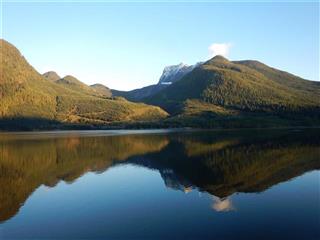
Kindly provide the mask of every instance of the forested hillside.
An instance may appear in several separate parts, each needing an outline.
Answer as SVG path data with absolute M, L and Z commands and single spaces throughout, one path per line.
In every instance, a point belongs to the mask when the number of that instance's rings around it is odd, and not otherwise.
M 121 98 L 111 98 L 102 93 L 94 87 L 90 87 L 71 76 L 67 76 L 57 80 L 56 74 L 47 74 L 46 78 L 40 74 L 31 66 L 14 46 L 3 40 L 0 41 L 1 67 L 0 92 L 1 99 L 0 112 L 0 119 L 9 123 L 13 123 L 16 118 L 23 126 L 23 121 L 32 121 L 32 119 L 41 119 L 45 121 L 55 121 L 65 123 L 100 124 L 107 124 L 111 122 L 151 121 L 160 119 L 166 117 L 167 113 L 160 108 L 141 103 L 133 103 Z

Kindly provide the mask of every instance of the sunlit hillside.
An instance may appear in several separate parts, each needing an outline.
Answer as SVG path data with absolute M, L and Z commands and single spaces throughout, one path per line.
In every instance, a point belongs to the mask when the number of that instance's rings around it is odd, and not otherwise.
M 0 51 L 2 63 L 1 68 L 0 91 L 1 100 L 0 113 L 0 117 L 3 119 L 9 118 L 13 119 L 17 118 L 22 122 L 26 119 L 34 119 L 55 120 L 60 122 L 71 123 L 105 124 L 113 122 L 148 121 L 157 120 L 166 117 L 167 113 L 158 107 L 146 105 L 146 104 L 133 103 L 120 98 L 111 98 L 106 96 L 94 88 L 86 85 L 73 77 L 69 76 L 56 80 L 56 76 L 48 76 L 55 77 L 55 81 L 46 78 L 41 75 L 31 66 L 14 46 L 2 39 L 0 43 L 1 48 Z

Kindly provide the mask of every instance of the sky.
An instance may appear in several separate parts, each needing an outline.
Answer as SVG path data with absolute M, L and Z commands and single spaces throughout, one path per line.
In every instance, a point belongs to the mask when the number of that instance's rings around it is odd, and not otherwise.
M 233 1 L 228 3 L 203 1 L 158 2 L 148 2 L 144 1 L 134 2 L 123 1 L 119 3 L 99 1 L 78 2 L 45 1 L 14 1 L 4 0 L 2 4 L 1 25 L 1 37 L 16 46 L 34 68 L 41 73 L 52 70 L 57 72 L 60 76 L 71 75 L 88 84 L 101 83 L 113 89 L 129 90 L 157 83 L 165 66 L 182 63 L 191 64 L 207 60 L 216 54 L 221 54 L 232 60 L 253 59 L 310 80 L 319 80 L 319 2 L 263 2 L 244 2 L 238 3 Z

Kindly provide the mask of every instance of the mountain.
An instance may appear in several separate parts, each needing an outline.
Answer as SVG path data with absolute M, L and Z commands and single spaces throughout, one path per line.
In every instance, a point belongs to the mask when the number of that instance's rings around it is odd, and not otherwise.
M 0 56 L 2 61 L 1 66 L 0 93 L 1 98 L 0 113 L 0 118 L 3 123 L 1 127 L 6 128 L 11 124 L 17 123 L 19 125 L 24 126 L 27 121 L 37 120 L 56 121 L 60 123 L 103 124 L 107 124 L 115 122 L 148 121 L 155 120 L 166 117 L 167 113 L 158 107 L 142 104 L 133 103 L 120 98 L 107 98 L 98 94 L 96 90 L 88 86 L 71 76 L 67 76 L 54 82 L 44 77 L 40 74 L 31 66 L 14 46 L 4 40 L 0 40 Z M 47 75 L 52 76 L 52 74 Z
M 217 56 L 205 62 L 190 66 L 182 64 L 165 68 L 158 84 L 153 85 L 127 92 L 111 90 L 100 84 L 89 86 L 70 75 L 61 78 L 55 72 L 49 72 L 41 75 L 29 64 L 15 47 L 4 40 L 0 40 L 1 73 L 0 82 L 0 129 L 17 128 L 28 125 L 27 129 L 40 128 L 46 128 L 48 124 L 52 125 L 71 124 L 109 125 L 143 127 L 179 127 L 183 126 L 196 127 L 252 127 L 309 126 L 320 125 L 320 82 L 310 81 L 280 70 L 268 66 L 257 61 L 231 61 L 221 56 Z M 136 103 L 125 100 L 139 101 L 144 103 Z M 169 119 L 167 111 L 171 114 Z
M 174 115 L 204 115 L 208 116 L 225 115 L 236 115 L 247 113 L 281 115 L 291 114 L 304 116 L 308 115 L 320 117 L 320 82 L 310 81 L 276 69 L 255 61 L 231 61 L 221 56 L 217 56 L 197 67 L 178 81 L 174 83 L 152 96 L 143 99 L 144 102 L 160 106 Z
M 111 90 L 107 87 L 101 84 L 94 84 L 90 86 L 87 85 L 82 82 L 76 78 L 70 75 L 68 75 L 62 78 L 55 72 L 54 71 L 50 71 L 43 74 L 41 75 L 45 78 L 53 82 L 64 85 L 66 87 L 72 90 L 79 91 L 90 95 L 97 96 L 111 97 L 112 95 Z
M 155 85 L 150 85 L 142 88 L 136 89 L 129 91 L 121 91 L 112 89 L 111 92 L 112 92 L 112 96 L 116 96 L 123 97 L 131 101 L 135 101 L 137 102 L 141 101 L 145 98 L 146 98 L 155 94 L 166 87 L 168 85 L 157 84 L 153 84 Z
M 104 96 L 104 94 L 102 94 L 94 88 L 87 85 L 82 82 L 76 78 L 70 75 L 68 75 L 54 82 L 61 85 L 71 90 L 79 92 L 85 94 L 93 96 Z
M 188 73 L 192 71 L 195 67 L 199 65 L 201 63 L 198 63 L 194 65 L 189 66 L 189 65 L 182 63 L 181 63 L 177 65 L 173 65 L 165 67 L 161 76 L 158 84 L 162 84 L 169 85 L 177 81 L 178 81 Z
M 115 96 L 120 96 L 132 101 L 139 101 L 143 100 L 143 99 L 154 95 L 160 91 L 173 83 L 178 81 L 183 77 L 190 72 L 196 67 L 200 65 L 202 63 L 198 63 L 190 66 L 183 63 L 179 63 L 181 64 L 168 66 L 165 67 L 161 76 L 157 84 L 147 86 L 142 88 L 136 89 L 130 91 L 126 91 L 112 90 L 112 95 Z
M 110 89 L 102 84 L 94 84 L 89 86 L 91 87 L 91 88 L 95 90 L 95 91 L 103 96 L 108 97 L 112 97 L 112 93 Z
M 53 71 L 48 71 L 50 72 L 47 72 L 41 75 L 43 76 L 43 77 L 49 80 L 54 82 L 62 78 L 57 74 L 57 73 Z

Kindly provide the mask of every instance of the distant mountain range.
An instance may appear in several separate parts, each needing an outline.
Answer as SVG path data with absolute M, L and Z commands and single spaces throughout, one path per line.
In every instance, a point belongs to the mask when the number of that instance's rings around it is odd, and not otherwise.
M 28 119 L 44 119 L 61 123 L 108 125 L 116 123 L 133 124 L 139 123 L 148 123 L 139 127 L 169 127 L 185 126 L 198 127 L 256 127 L 297 125 L 301 126 L 320 125 L 320 82 L 306 80 L 286 72 L 268 66 L 260 62 L 251 60 L 239 61 L 231 61 L 221 56 L 217 56 L 205 62 L 192 65 L 180 64 L 166 67 L 163 72 L 157 84 L 152 85 L 130 91 L 120 91 L 109 88 L 101 84 L 87 85 L 72 76 L 61 77 L 53 71 L 48 72 L 41 75 L 31 66 L 27 62 L 15 47 L 1 39 L 2 74 L 0 84 L 0 92 L 1 98 L 0 117 L 5 124 L 0 124 L 0 128 L 4 128 L 16 118 L 20 121 Z
M 135 89 L 130 91 L 125 91 L 111 90 L 114 97 L 115 96 L 120 96 L 132 101 L 140 101 L 157 93 L 160 91 L 173 83 L 178 81 L 187 74 L 191 72 L 194 68 L 200 64 L 200 63 L 193 65 L 190 66 L 183 63 L 181 63 L 177 65 L 173 65 L 165 67 L 161 76 L 158 83 L 156 84 L 147 86 L 139 89 Z
M 101 84 L 94 84 L 89 86 L 83 83 L 74 77 L 70 75 L 66 76 L 62 78 L 55 72 L 54 71 L 50 71 L 43 74 L 41 75 L 45 78 L 53 82 L 64 85 L 64 86 L 73 90 L 86 92 L 90 95 L 94 95 L 108 97 L 112 97 L 112 95 L 111 90 L 107 87 Z

